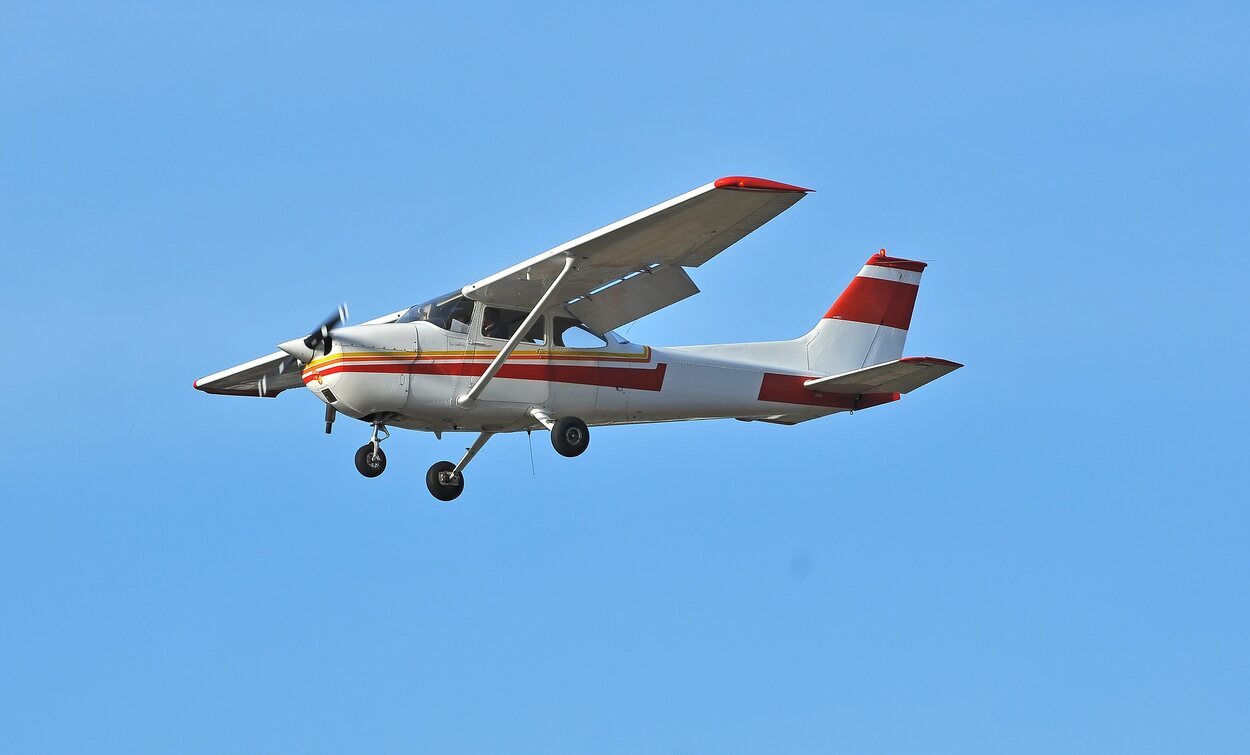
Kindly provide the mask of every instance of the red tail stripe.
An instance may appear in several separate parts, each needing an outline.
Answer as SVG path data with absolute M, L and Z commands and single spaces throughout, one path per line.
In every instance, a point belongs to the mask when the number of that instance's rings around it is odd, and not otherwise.
M 919 287 L 894 281 L 856 276 L 824 316 L 825 319 L 839 319 L 891 327 L 905 330 L 909 327 Z
M 498 378 L 557 382 L 653 391 L 661 391 L 667 364 L 661 363 L 650 369 L 505 363 L 497 374 Z M 481 376 L 488 364 L 471 362 L 451 362 L 446 363 L 370 364 L 339 364 L 314 371 L 323 376 L 342 372 L 458 376 Z M 305 378 L 306 383 L 316 378 L 311 371 Z

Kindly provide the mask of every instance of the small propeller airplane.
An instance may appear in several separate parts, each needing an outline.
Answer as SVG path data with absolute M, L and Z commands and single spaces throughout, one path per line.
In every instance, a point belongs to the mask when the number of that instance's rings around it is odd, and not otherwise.
M 803 336 L 789 340 L 660 348 L 631 343 L 613 330 L 699 292 L 685 268 L 697 268 L 802 199 L 811 190 L 759 178 L 735 176 L 722 178 L 526 260 L 448 294 L 350 327 L 345 306 L 306 336 L 278 344 L 279 351 L 194 381 L 194 388 L 211 394 L 271 397 L 302 384 L 326 404 L 325 431 L 329 435 L 338 412 L 372 425 L 371 438 L 354 455 L 358 472 L 373 479 L 387 468 L 382 445 L 392 427 L 431 432 L 474 432 L 478 435 L 458 462 L 440 461 L 430 466 L 425 479 L 432 496 L 450 502 L 463 492 L 465 469 L 494 434 L 546 428 L 556 451 L 567 458 L 583 454 L 590 442 L 589 427 L 718 418 L 792 425 L 827 415 L 887 404 L 963 365 L 934 357 L 902 357 L 924 263 L 888 256 L 884 250 L 871 256 L 822 318 Z

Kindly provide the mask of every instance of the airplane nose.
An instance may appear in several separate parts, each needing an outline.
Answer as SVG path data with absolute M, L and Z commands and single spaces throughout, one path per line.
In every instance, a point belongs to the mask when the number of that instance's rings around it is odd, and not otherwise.
M 324 353 L 328 355 L 331 351 L 333 340 L 331 335 L 333 330 L 344 323 L 348 316 L 346 304 L 342 304 L 335 313 L 328 317 L 307 336 L 302 339 L 295 339 L 279 344 L 278 348 L 306 364 L 312 360 L 318 347 L 322 348 Z
M 314 354 L 314 350 L 307 345 L 304 338 L 296 338 L 278 345 L 278 348 L 295 358 L 305 365 L 309 363 L 313 358 Z

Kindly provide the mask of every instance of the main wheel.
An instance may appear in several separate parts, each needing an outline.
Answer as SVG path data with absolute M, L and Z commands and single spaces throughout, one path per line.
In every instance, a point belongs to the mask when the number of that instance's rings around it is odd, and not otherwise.
M 435 498 L 441 501 L 450 501 L 455 499 L 463 492 L 464 482 L 463 474 L 457 475 L 454 481 L 444 481 L 445 476 L 456 468 L 454 463 L 447 461 L 439 461 L 432 465 L 427 472 L 426 480 L 429 491 Z
M 553 446 L 558 453 L 566 457 L 576 457 L 585 451 L 588 446 L 590 439 L 588 427 L 583 421 L 576 417 L 565 417 L 556 421 L 551 433 L 551 438 Z
M 382 474 L 386 466 L 386 456 L 380 447 L 374 452 L 373 442 L 370 442 L 359 448 L 355 454 L 355 465 L 360 474 L 368 478 L 373 478 Z

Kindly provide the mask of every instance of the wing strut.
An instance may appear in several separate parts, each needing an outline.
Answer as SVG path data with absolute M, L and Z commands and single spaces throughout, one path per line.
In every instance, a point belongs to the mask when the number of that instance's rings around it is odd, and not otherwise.
M 495 376 L 508 358 L 546 309 L 556 291 L 573 268 L 574 260 L 573 256 L 566 256 L 563 268 L 546 291 L 540 298 L 534 307 L 487 368 L 479 380 L 464 394 L 457 398 L 457 402 L 461 407 L 468 408 L 476 401 L 486 386 Z

